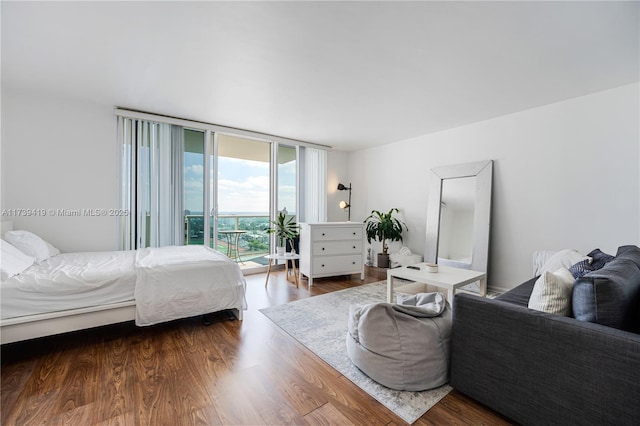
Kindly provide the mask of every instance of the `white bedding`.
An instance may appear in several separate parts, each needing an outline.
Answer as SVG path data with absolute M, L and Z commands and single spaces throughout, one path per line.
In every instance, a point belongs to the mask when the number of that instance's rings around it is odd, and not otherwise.
M 140 326 L 150 325 L 174 319 L 193 316 L 224 309 L 246 307 L 245 295 L 245 281 L 241 271 L 237 264 L 219 252 L 204 246 L 172 246 L 168 247 L 139 249 L 136 254 L 136 273 L 137 277 L 135 289 L 136 311 L 136 324 Z
M 24 272 L 5 281 L 0 286 L 0 314 L 2 319 L 105 305 L 136 300 L 136 324 L 145 325 L 231 308 L 244 308 L 246 304 L 244 297 L 245 281 L 238 265 L 222 254 L 204 246 L 180 246 L 126 251 L 60 254 L 29 268 Z
M 95 306 L 133 300 L 136 276 L 134 267 L 135 251 L 115 251 L 109 252 L 65 253 L 50 258 L 3 282 L 0 286 L 0 313 L 2 319 Z

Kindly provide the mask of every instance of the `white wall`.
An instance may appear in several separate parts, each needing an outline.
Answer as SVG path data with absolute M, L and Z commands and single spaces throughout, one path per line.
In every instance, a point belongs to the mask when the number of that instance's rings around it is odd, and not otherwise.
M 595 248 L 614 254 L 620 244 L 640 244 L 640 187 L 639 84 L 634 84 L 462 127 L 348 154 L 349 178 L 354 185 L 352 220 L 362 220 L 373 209 L 386 211 L 394 206 L 400 208 L 402 217 L 409 227 L 404 243 L 414 252 L 423 254 L 427 205 L 429 169 L 439 166 L 492 159 L 494 163 L 491 244 L 489 263 L 489 287 L 512 288 L 532 276 L 531 259 L 533 250 L 571 248 L 587 252 Z
M 51 215 L 48 209 L 108 209 L 117 207 L 116 144 L 116 120 L 111 107 L 57 98 L 49 98 L 24 92 L 15 92 L 2 88 L 2 209 L 45 209 L 48 215 L 32 217 L 3 215 L 3 220 L 13 220 L 15 229 L 27 229 L 38 234 L 63 251 L 113 250 L 117 248 L 116 221 L 113 217 L 103 216 L 60 217 Z

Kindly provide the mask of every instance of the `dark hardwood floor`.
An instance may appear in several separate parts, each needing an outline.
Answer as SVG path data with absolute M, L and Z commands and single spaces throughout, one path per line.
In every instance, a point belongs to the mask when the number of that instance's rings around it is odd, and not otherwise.
M 249 306 L 242 321 L 230 320 L 227 313 L 214 314 L 211 326 L 204 326 L 199 317 L 140 329 L 129 323 L 1 346 L 1 424 L 6 425 L 177 425 L 240 424 L 244 425 L 315 424 L 401 425 L 403 421 L 264 317 L 257 309 L 385 279 L 387 270 L 368 267 L 366 279 L 361 282 L 358 275 L 315 280 L 310 292 L 306 279 L 302 280 L 299 289 L 286 280 L 283 270 L 272 274 L 268 288 L 264 286 L 265 274 L 247 276 L 247 298 Z M 417 425 L 508 425 L 509 421 L 454 390 L 418 420 Z

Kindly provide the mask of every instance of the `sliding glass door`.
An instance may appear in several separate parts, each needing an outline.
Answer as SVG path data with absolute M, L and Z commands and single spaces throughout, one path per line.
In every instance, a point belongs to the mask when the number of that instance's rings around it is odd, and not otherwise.
M 217 209 L 215 209 L 216 237 L 216 248 L 239 262 L 243 268 L 261 267 L 265 264 L 264 255 L 268 254 L 270 250 L 268 229 L 270 217 L 271 179 L 271 142 L 264 141 L 223 134 L 217 134 Z

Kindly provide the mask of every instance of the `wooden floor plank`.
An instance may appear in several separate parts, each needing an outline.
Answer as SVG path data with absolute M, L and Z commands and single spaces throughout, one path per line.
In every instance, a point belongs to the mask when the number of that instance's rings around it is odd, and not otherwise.
M 99 383 L 99 377 L 101 361 L 104 352 L 102 347 L 98 344 L 90 343 L 76 349 L 68 349 L 64 351 L 65 361 L 70 367 L 65 369 L 65 374 L 58 385 L 59 387 L 58 399 L 54 408 L 55 413 L 60 413 L 72 410 L 93 403 L 96 399 Z
M 151 332 L 133 346 L 134 360 L 133 364 L 135 380 L 134 385 L 136 424 L 160 424 L 176 417 L 176 411 L 173 407 L 177 396 L 170 394 L 170 382 L 171 374 L 167 366 L 167 361 L 175 355 L 171 352 L 162 349 L 168 336 L 159 336 Z
M 132 364 L 133 364 L 133 354 L 125 338 L 118 338 L 109 342 L 104 345 L 104 355 L 102 359 L 102 365 L 99 369 L 100 380 L 98 403 L 93 421 L 97 422 L 103 419 L 116 419 L 127 413 L 131 413 L 134 408 L 135 394 L 134 385 L 135 381 Z
M 0 424 L 9 424 L 8 419 L 12 412 L 11 407 L 17 407 L 20 396 L 35 368 L 37 361 L 32 359 L 28 359 L 22 362 L 17 362 L 7 369 L 9 371 L 2 371 L 2 379 L 0 383 Z
M 312 288 L 303 279 L 298 289 L 285 279 L 283 270 L 272 273 L 268 287 L 264 286 L 265 274 L 247 276 L 247 299 L 249 306 L 242 321 L 230 321 L 227 313 L 213 314 L 211 326 L 204 326 L 199 318 L 185 319 L 150 327 L 134 327 L 133 322 L 2 346 L 1 393 L 3 425 L 46 424 L 136 425 L 157 424 L 205 425 L 218 424 L 258 425 L 267 424 L 341 424 L 403 425 L 403 421 L 262 315 L 259 309 L 385 279 L 386 269 L 368 268 L 364 281 L 357 275 L 316 279 Z M 452 424 L 507 425 L 508 420 L 459 393 L 453 391 L 417 421 L 417 425 Z
M 342 414 L 340 410 L 336 409 L 331 403 L 328 403 L 311 412 L 305 416 L 305 424 L 313 426 L 351 425 L 355 424 L 353 422 Z

